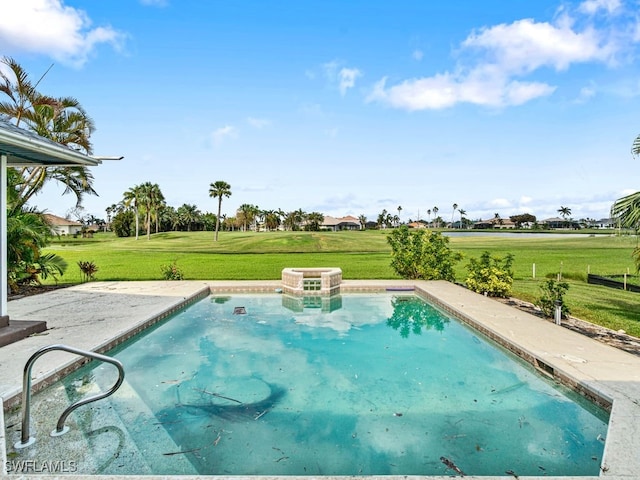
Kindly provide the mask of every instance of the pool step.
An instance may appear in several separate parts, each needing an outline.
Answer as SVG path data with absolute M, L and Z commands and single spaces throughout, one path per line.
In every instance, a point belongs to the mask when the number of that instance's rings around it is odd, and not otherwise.
M 128 444 L 135 447 L 136 454 L 126 458 L 119 457 L 127 472 L 116 469 L 112 473 L 151 474 L 158 472 L 173 475 L 196 475 L 197 471 L 185 455 L 179 453 L 181 449 L 166 432 L 163 426 L 158 420 L 138 394 L 125 379 L 121 387 L 113 396 L 108 399 L 113 416 L 117 416 L 126 431 L 128 439 Z M 144 445 L 144 449 L 140 449 L 137 445 Z M 101 388 L 107 388 L 110 386 L 105 384 Z M 140 467 L 144 464 L 144 470 Z

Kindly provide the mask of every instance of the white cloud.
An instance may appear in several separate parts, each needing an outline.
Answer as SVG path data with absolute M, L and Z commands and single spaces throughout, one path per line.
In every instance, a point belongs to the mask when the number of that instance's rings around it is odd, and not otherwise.
M 596 61 L 611 61 L 616 49 L 601 33 L 589 27 L 579 33 L 572 29 L 572 19 L 566 15 L 562 15 L 555 24 L 544 22 L 536 22 L 530 19 L 520 20 L 510 24 L 502 24 L 473 33 L 463 42 L 462 47 L 480 49 L 486 53 L 488 63 L 495 64 L 505 73 L 516 74 L 529 73 L 541 67 L 546 66 L 565 71 L 572 63 Z
M 219 128 L 212 133 L 212 137 L 213 141 L 216 146 L 220 145 L 224 140 L 229 139 L 234 139 L 238 138 L 238 132 L 236 128 L 228 125 L 223 127 Z
M 581 12 L 592 15 L 596 13 L 601 10 L 603 10 L 610 14 L 616 13 L 616 12 L 621 10 L 622 4 L 620 0 L 586 0 L 580 4 L 578 8 Z
M 613 64 L 620 47 L 615 38 L 590 26 L 578 30 L 574 28 L 574 20 L 564 12 L 552 23 L 524 19 L 508 24 L 502 24 L 472 32 L 462 43 L 459 51 L 461 60 L 454 70 L 435 74 L 428 77 L 408 79 L 387 87 L 387 79 L 383 78 L 375 84 L 367 100 L 385 103 L 393 107 L 411 111 L 429 109 L 442 109 L 452 107 L 460 103 L 468 103 L 490 107 L 503 107 L 521 105 L 534 99 L 551 95 L 556 90 L 555 86 L 544 82 L 527 80 L 527 76 L 545 67 L 562 72 L 577 63 L 597 62 Z
M 109 26 L 92 27 L 92 22 L 84 11 L 66 5 L 60 0 L 22 0 L 3 2 L 0 18 L 0 49 L 7 53 L 12 51 L 45 54 L 62 63 L 78 67 L 82 66 L 100 44 L 108 44 L 117 49 L 121 48 L 125 35 Z
M 533 199 L 532 197 L 526 196 L 522 196 L 521 198 L 520 196 L 519 203 L 521 205 L 526 205 L 531 203 Z
M 358 69 L 342 68 L 338 74 L 339 80 L 339 88 L 341 95 L 345 95 L 347 90 L 354 87 L 356 78 L 360 77 L 361 73 Z
M 258 129 L 261 129 L 270 125 L 271 125 L 271 121 L 267 119 L 248 117 L 247 122 L 252 126 Z
M 421 61 L 424 55 L 422 51 L 418 49 L 417 49 L 412 52 L 412 58 L 417 61 Z
M 342 62 L 335 60 L 334 61 L 328 62 L 322 65 L 322 68 L 324 75 L 332 85 L 337 84 L 341 95 L 344 96 L 349 88 L 353 88 L 355 86 L 355 82 L 357 78 L 362 76 L 362 72 L 356 68 L 341 67 Z
M 408 80 L 400 84 L 386 88 L 386 77 L 374 86 L 372 93 L 368 96 L 367 101 L 381 101 L 394 107 L 411 111 L 429 109 L 445 109 L 464 102 L 493 107 L 520 105 L 530 100 L 553 93 L 555 87 L 540 82 L 530 82 L 508 81 L 505 77 L 486 78 L 474 74 L 468 77 L 459 77 L 446 73 L 427 78 Z
M 578 98 L 576 99 L 576 103 L 583 103 L 590 99 L 596 95 L 596 91 L 594 87 L 592 86 L 586 86 L 582 88 L 581 87 Z

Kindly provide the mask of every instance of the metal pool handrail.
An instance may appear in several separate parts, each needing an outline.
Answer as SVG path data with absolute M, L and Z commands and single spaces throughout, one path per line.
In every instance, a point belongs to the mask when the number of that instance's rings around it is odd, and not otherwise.
M 77 408 L 87 404 L 107 397 L 113 394 L 121 385 L 124 379 L 124 369 L 121 362 L 113 358 L 98 353 L 92 352 L 61 344 L 55 344 L 47 346 L 41 348 L 32 355 L 25 364 L 23 379 L 22 414 L 22 424 L 21 441 L 14 445 L 15 448 L 24 448 L 31 445 L 36 441 L 30 435 L 31 372 L 33 365 L 38 358 L 46 353 L 56 350 L 60 350 L 109 363 L 113 364 L 118 370 L 118 380 L 108 391 L 85 398 L 77 401 L 68 407 L 61 415 L 57 423 L 56 428 L 50 435 L 55 436 L 65 434 L 68 429 L 64 424 L 69 414 Z

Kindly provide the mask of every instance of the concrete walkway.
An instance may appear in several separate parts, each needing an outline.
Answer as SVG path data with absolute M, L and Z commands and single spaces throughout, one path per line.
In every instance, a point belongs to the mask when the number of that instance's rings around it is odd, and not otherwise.
M 616 479 L 640 479 L 640 358 L 608 346 L 544 320 L 446 282 L 402 281 L 342 281 L 341 293 L 383 290 L 389 288 L 400 290 L 414 288 L 432 299 L 444 309 L 452 312 L 563 383 L 570 384 L 602 403 L 613 404 L 601 477 Z M 49 330 L 0 349 L 0 395 L 6 409 L 19 401 L 22 382 L 22 371 L 27 360 L 36 350 L 47 345 L 62 343 L 86 350 L 105 351 L 187 304 L 212 292 L 272 292 L 281 286 L 280 282 L 185 282 L 95 282 L 11 301 L 8 306 L 10 317 L 17 320 L 46 320 Z M 76 366 L 77 358 L 64 352 L 53 352 L 39 359 L 33 368 L 34 385 L 41 387 L 57 379 Z M 4 449 L 0 460 L 5 461 Z M 0 434 L 4 435 L 3 425 Z

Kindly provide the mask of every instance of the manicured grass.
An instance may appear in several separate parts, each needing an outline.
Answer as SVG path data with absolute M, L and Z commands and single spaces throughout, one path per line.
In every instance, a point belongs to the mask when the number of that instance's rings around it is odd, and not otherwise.
M 95 262 L 99 269 L 96 276 L 98 280 L 156 280 L 162 278 L 161 266 L 175 262 L 189 280 L 279 279 L 284 267 L 341 267 L 344 279 L 375 279 L 398 278 L 390 267 L 391 251 L 384 231 L 361 232 L 220 232 L 219 242 L 213 242 L 213 232 L 174 232 L 152 235 L 150 239 L 118 238 L 109 234 L 98 234 L 92 239 L 65 239 L 56 241 L 45 251 L 60 254 L 69 264 L 68 272 L 61 279 L 61 283 L 79 283 L 81 279 L 77 264 L 79 260 Z M 545 236 L 499 237 L 476 234 L 463 237 L 451 237 L 450 248 L 463 253 L 464 258 L 456 267 L 456 281 L 464 282 L 469 257 L 479 257 L 485 250 L 496 256 L 515 255 L 513 296 L 533 302 L 540 296 L 540 285 L 548 278 L 556 278 L 561 271 L 563 280 L 571 285 L 565 300 L 575 316 L 616 330 L 621 329 L 640 338 L 640 294 L 586 284 L 587 272 L 603 275 L 634 273 L 635 267 L 631 254 L 637 243 L 634 236 Z

